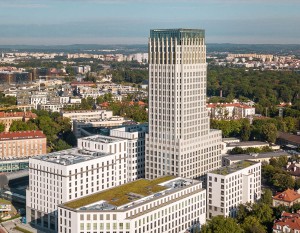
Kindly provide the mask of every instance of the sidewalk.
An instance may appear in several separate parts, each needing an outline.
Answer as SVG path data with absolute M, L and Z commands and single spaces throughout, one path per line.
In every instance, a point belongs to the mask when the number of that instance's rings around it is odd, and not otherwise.
M 21 223 L 21 219 L 19 218 L 20 219 L 15 219 L 10 221 L 4 222 L 2 224 L 6 231 L 6 232 L 11 233 L 20 233 L 20 231 L 13 229 L 17 226 L 19 226 L 19 227 L 29 231 L 29 232 L 36 233 L 45 233 L 41 231 L 31 227 L 29 224 L 25 224 Z M 0 229 L 1 231 L 1 227 Z

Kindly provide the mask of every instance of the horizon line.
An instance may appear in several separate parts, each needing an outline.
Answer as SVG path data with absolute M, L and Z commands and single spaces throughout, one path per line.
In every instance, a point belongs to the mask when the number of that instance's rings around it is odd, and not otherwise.
M 8 47 L 9 46 L 37 46 L 35 47 L 43 46 L 47 47 L 48 46 L 81 46 L 85 45 L 104 46 L 121 46 L 140 45 L 147 45 L 147 43 L 115 43 L 111 44 L 101 43 L 98 44 L 94 43 L 85 43 L 81 44 L 76 43 L 72 44 L 42 44 L 38 45 L 34 44 L 0 44 L 0 48 L 2 46 Z M 218 42 L 209 42 L 211 43 L 206 43 L 206 45 L 212 44 L 227 45 L 300 45 L 300 43 L 236 43 L 226 42 L 222 43 Z

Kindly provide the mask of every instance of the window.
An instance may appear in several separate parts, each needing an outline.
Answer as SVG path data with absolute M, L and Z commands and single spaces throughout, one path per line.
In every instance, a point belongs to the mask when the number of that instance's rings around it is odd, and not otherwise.
M 80 223 L 80 230 L 84 230 L 84 223 Z

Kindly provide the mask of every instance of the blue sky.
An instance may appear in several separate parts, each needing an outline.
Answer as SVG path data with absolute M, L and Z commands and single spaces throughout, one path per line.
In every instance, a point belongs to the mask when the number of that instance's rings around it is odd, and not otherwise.
M 300 0 L 295 0 L 0 0 L 0 44 L 42 44 L 46 45 L 65 44 L 146 44 L 150 29 L 157 28 L 200 28 L 206 30 L 206 43 L 278 43 L 282 44 L 293 43 L 300 44 Z

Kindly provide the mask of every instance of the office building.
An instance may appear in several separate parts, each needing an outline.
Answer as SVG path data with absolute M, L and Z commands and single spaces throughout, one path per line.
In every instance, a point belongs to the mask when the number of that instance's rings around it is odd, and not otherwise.
M 70 119 L 73 125 L 73 121 L 86 120 L 103 120 L 111 118 L 113 116 L 112 111 L 100 110 L 75 110 L 73 111 L 62 111 L 61 113 L 62 117 L 65 117 Z
M 121 185 L 127 182 L 127 175 L 126 148 L 127 144 L 126 140 L 114 138 L 116 139 L 101 136 L 97 136 L 88 140 L 84 139 L 78 141 L 78 149 L 71 149 L 52 153 L 35 157 L 29 159 L 29 186 L 26 192 L 26 212 L 27 222 L 47 230 L 57 232 L 57 205 L 69 201 L 103 190 L 113 187 L 117 185 Z M 83 148 L 90 148 L 90 150 Z
M 152 179 L 161 176 L 169 174 L 189 178 L 196 178 L 203 177 L 208 172 L 221 166 L 221 131 L 210 129 L 210 125 L 208 113 L 206 106 L 207 72 L 205 36 L 204 30 L 190 29 L 168 29 L 166 30 L 151 30 L 149 41 L 149 132 L 146 138 L 146 178 Z
M 74 120 L 73 123 L 73 131 L 74 135 L 78 138 L 85 136 L 89 136 L 91 134 L 90 133 L 85 131 L 86 128 L 98 128 L 103 127 L 103 128 L 107 127 L 108 128 L 112 127 L 121 126 L 128 120 L 125 120 L 124 117 L 118 116 L 112 116 L 112 117 L 105 119 L 96 119 L 78 120 Z
M 214 216 L 220 215 L 232 217 L 236 217 L 237 208 L 239 204 L 252 203 L 260 199 L 261 195 L 261 162 L 246 161 L 242 161 L 231 165 L 227 167 L 222 167 L 218 169 L 207 174 L 207 217 L 211 218 Z
M 133 181 L 140 178 L 145 178 L 145 135 L 148 131 L 148 125 L 131 125 L 129 126 L 122 127 L 110 130 L 110 136 L 118 138 L 122 138 L 127 140 L 127 173 L 128 181 Z
M 137 233 L 165 233 L 169 232 L 184 233 L 192 227 L 199 226 L 205 223 L 206 203 L 206 192 L 202 187 L 202 183 L 196 180 L 181 178 L 176 178 L 172 176 L 166 176 L 151 180 L 142 179 L 132 182 L 101 192 L 96 193 L 76 200 L 59 205 L 58 211 L 59 215 L 59 233 L 81 233 L 94 232 Z

